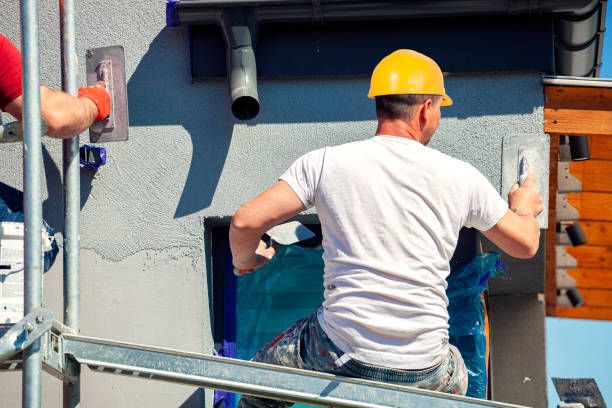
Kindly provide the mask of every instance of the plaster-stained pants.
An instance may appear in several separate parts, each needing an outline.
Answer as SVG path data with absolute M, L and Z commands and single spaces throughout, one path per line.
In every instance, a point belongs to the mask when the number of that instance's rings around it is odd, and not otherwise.
M 258 351 L 252 359 L 254 361 L 329 373 L 347 377 L 354 377 L 455 394 L 465 395 L 468 383 L 467 371 L 459 350 L 450 344 L 449 356 L 436 366 L 422 370 L 401 370 L 372 365 L 351 359 L 339 367 L 334 362 L 344 354 L 330 340 L 318 323 L 316 312 L 310 316 L 297 322 L 271 342 Z M 243 395 L 237 407 L 242 408 L 250 407 L 265 408 L 290 407 L 293 403 Z

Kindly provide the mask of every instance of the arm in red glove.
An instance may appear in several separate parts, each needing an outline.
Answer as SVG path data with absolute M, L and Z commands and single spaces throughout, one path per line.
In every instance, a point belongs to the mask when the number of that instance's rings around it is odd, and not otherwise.
M 100 85 L 81 89 L 96 88 L 93 92 L 98 98 L 98 103 L 102 103 L 100 110 L 95 101 L 88 95 L 76 98 L 66 93 L 50 89 L 41 85 L 41 113 L 48 126 L 48 130 L 47 135 L 55 138 L 70 138 L 81 133 L 88 128 L 96 121 L 100 115 L 105 115 L 100 118 L 108 116 L 110 109 L 110 98 L 105 88 Z M 9 113 L 18 119 L 22 119 L 23 101 L 23 97 L 19 96 L 5 107 L 5 111 Z M 104 106 L 104 94 L 106 94 L 109 102 Z M 106 111 L 102 110 L 106 107 Z
M 93 87 L 87 87 L 83 97 L 76 98 L 63 92 L 52 90 L 44 86 L 40 87 L 41 101 L 41 113 L 49 128 L 47 135 L 56 138 L 70 138 L 90 127 L 93 122 L 105 118 L 110 112 L 110 97 L 103 84 Z M 21 55 L 16 47 L 7 39 L 0 34 L 0 108 L 18 119 L 22 119 L 23 103 L 23 97 L 21 93 Z
M 111 106 L 110 95 L 105 86 L 105 82 L 101 82 L 95 86 L 91 86 L 80 88 L 78 94 L 79 98 L 87 98 L 91 100 L 96 106 L 98 112 L 94 122 L 98 122 L 109 116 L 111 111 Z

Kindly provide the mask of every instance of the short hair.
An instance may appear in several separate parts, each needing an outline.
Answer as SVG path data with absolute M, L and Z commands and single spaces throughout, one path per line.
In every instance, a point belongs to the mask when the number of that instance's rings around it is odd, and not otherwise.
M 442 97 L 441 95 L 421 94 L 396 94 L 392 95 L 383 95 L 375 97 L 376 105 L 376 113 L 379 118 L 388 119 L 408 119 L 413 116 L 415 108 L 420 105 L 428 99 L 432 99 L 433 102 L 437 102 Z

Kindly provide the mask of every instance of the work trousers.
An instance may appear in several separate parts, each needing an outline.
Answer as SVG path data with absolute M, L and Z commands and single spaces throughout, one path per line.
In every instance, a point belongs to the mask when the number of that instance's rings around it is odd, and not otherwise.
M 317 312 L 310 316 L 297 322 L 264 347 L 260 349 L 252 359 L 254 361 L 302 369 L 329 373 L 347 377 L 353 377 L 461 395 L 465 395 L 467 388 L 467 371 L 460 353 L 456 347 L 450 345 L 448 355 L 438 364 L 433 367 L 421 370 L 403 370 L 379 366 L 352 359 L 345 361 L 342 357 L 344 353 L 334 345 L 320 326 L 317 317 Z M 252 407 L 257 408 L 282 408 L 294 405 L 289 402 L 267 399 L 244 395 L 239 401 L 238 408 Z

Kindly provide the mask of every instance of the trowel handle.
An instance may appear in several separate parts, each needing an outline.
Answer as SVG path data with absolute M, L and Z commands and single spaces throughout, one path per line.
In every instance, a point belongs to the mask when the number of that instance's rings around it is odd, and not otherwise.
M 519 186 L 523 185 L 529 173 L 531 168 L 530 163 L 528 156 L 525 152 L 519 152 L 518 175 L 518 180 Z

